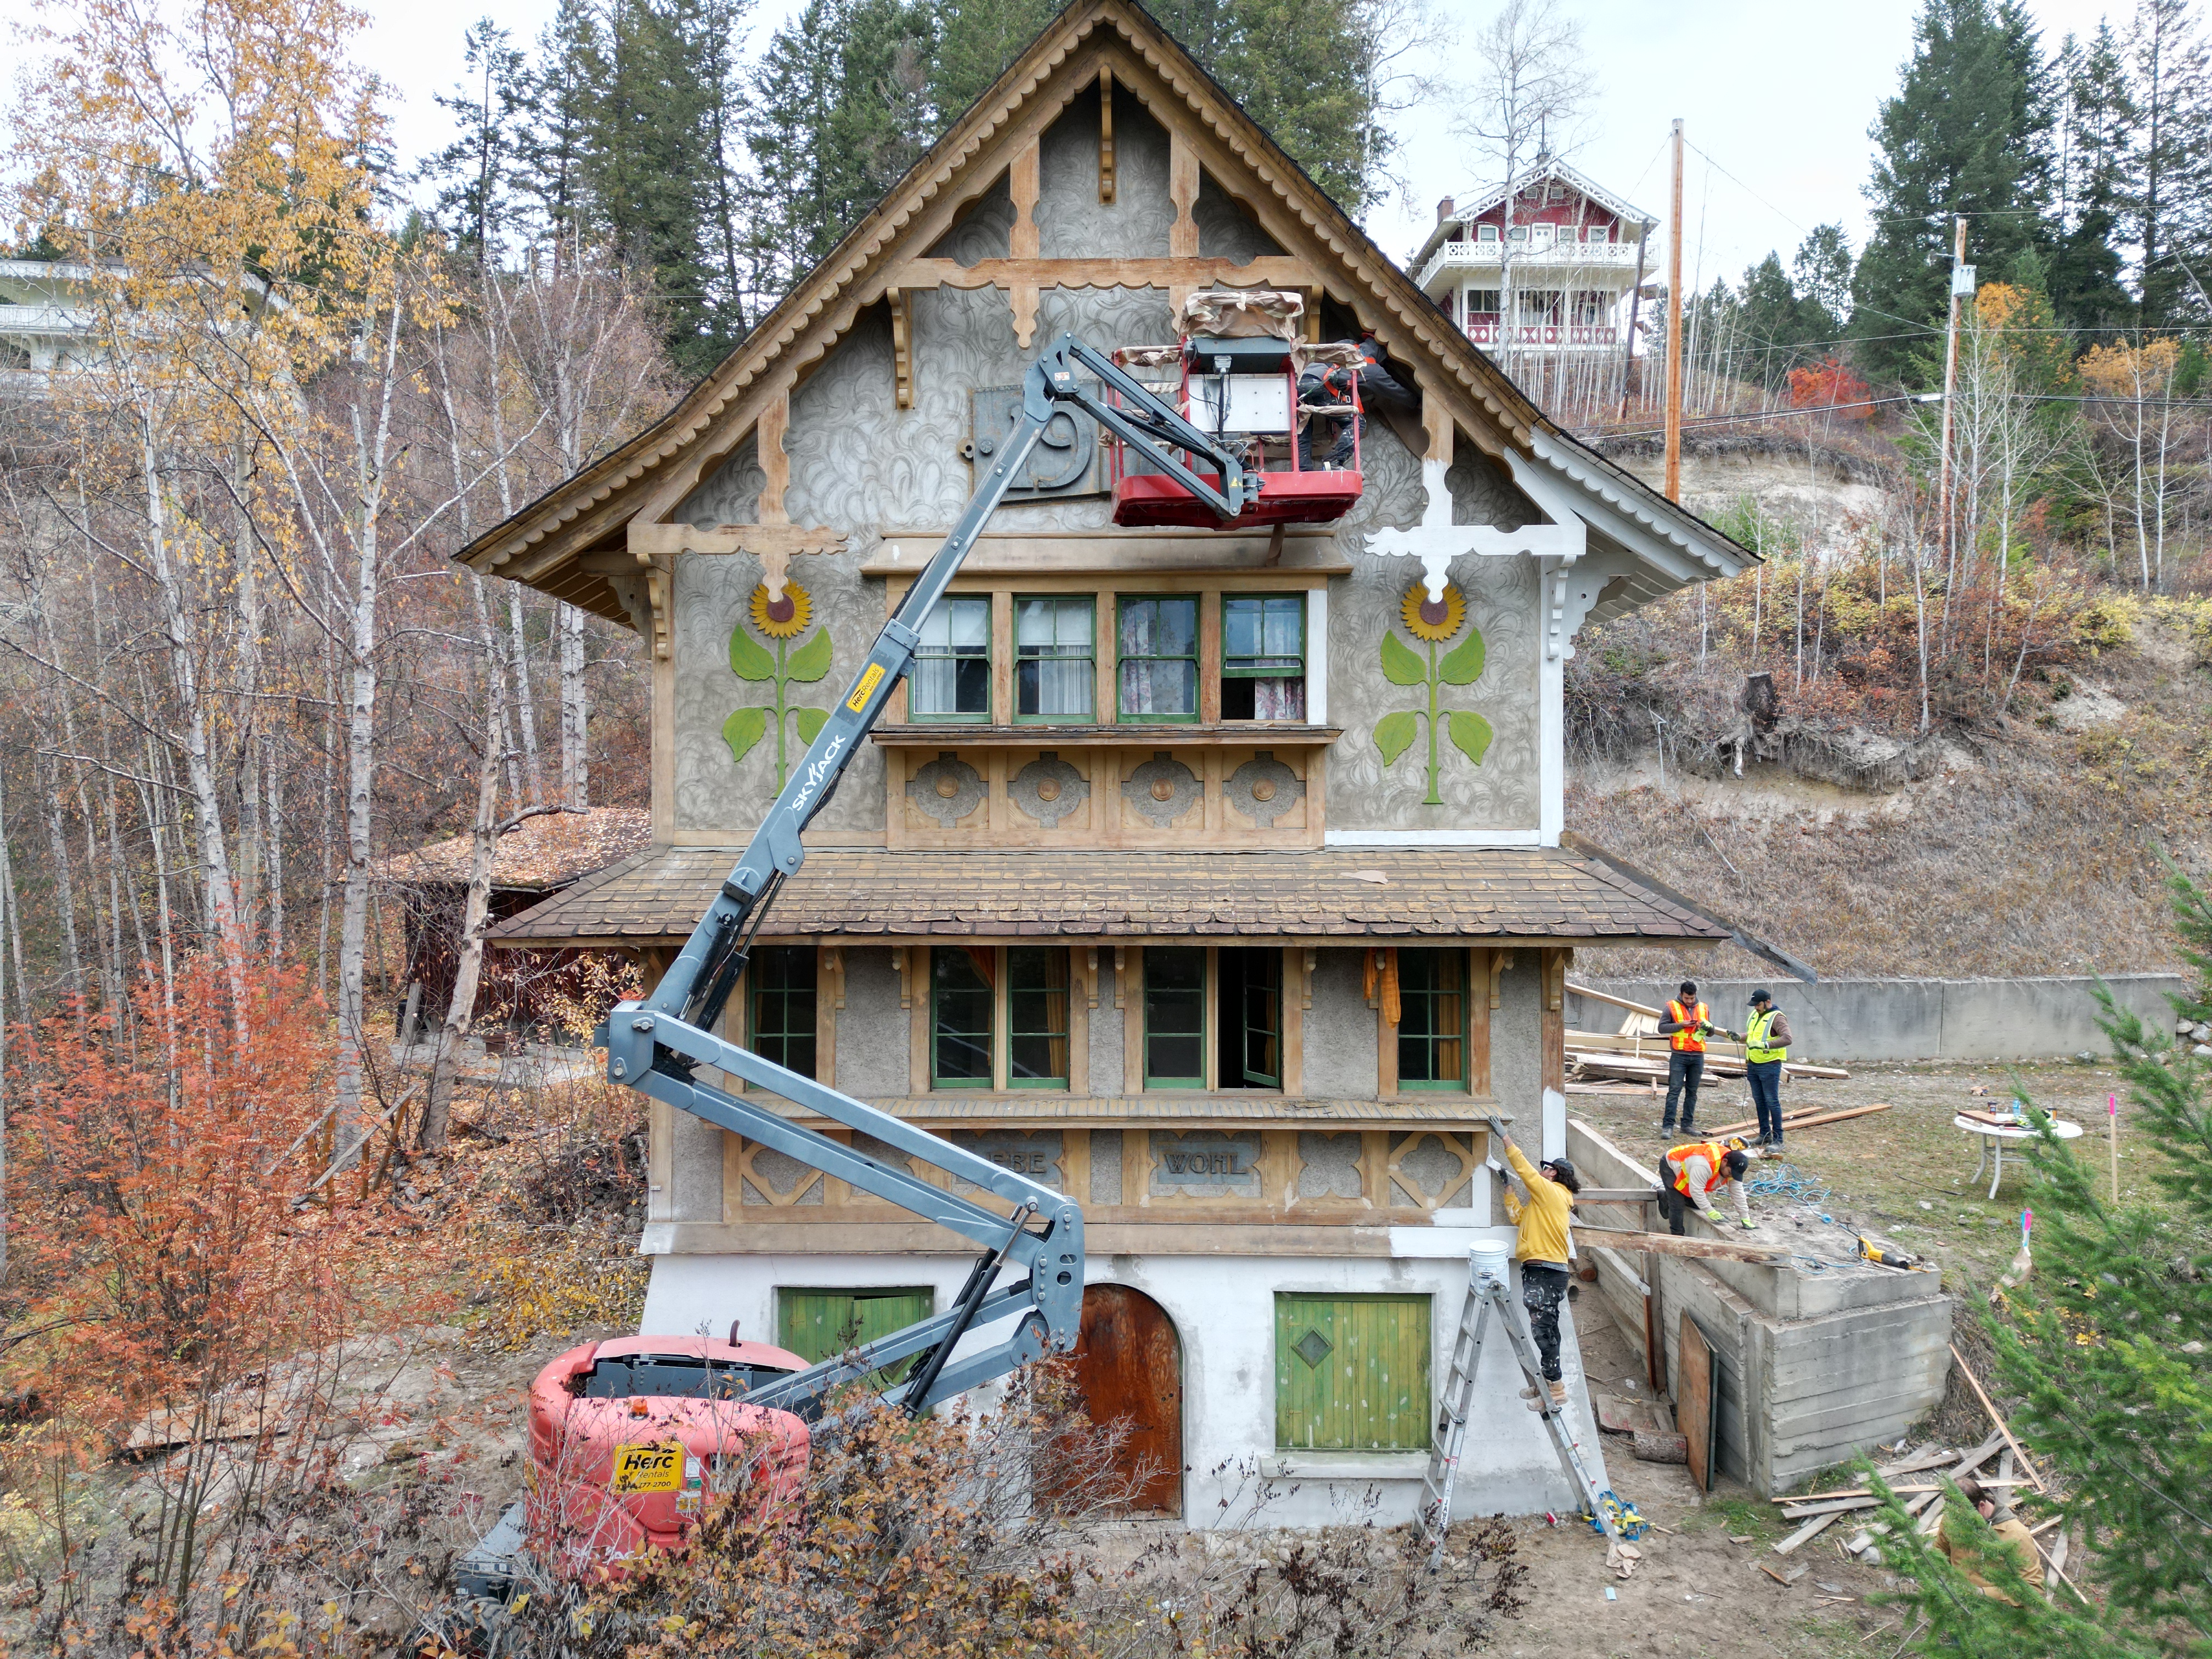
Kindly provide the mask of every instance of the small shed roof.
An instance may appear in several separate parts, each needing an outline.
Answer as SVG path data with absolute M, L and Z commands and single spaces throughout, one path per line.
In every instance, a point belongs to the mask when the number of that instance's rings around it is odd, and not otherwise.
M 558 808 L 532 813 L 505 830 L 495 842 L 492 874 L 494 890 L 553 892 L 589 874 L 644 850 L 651 842 L 651 813 L 641 808 L 599 807 L 582 810 Z M 473 850 L 473 835 L 461 835 L 385 860 L 380 873 L 392 884 L 418 886 L 465 885 L 470 878 Z

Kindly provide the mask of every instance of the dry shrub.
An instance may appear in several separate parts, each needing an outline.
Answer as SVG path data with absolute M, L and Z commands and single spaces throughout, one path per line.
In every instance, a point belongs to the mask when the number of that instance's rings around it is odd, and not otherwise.
M 480 1346 L 517 1352 L 541 1336 L 564 1334 L 586 1326 L 636 1327 L 641 1316 L 651 1268 L 630 1232 L 580 1222 L 569 1227 L 490 1224 L 483 1231 L 483 1264 L 478 1293 L 487 1310 L 477 1328 Z
M 47 1022 L 21 1071 L 11 1121 L 15 1320 L 0 1390 L 35 1406 L 38 1419 L 4 1443 L 15 1565 L 43 1638 L 57 1646 L 116 1645 L 150 1653 L 202 1646 L 259 1618 L 284 1538 L 313 1529 L 313 1516 L 343 1488 L 345 1453 L 360 1423 L 339 1407 L 348 1358 L 369 1325 L 387 1332 L 428 1322 L 443 1308 L 430 1259 L 410 1220 L 381 1205 L 308 1204 L 334 1060 L 330 1019 L 295 971 L 201 957 L 184 963 L 169 997 L 148 976 L 129 1020 L 63 1015 Z M 112 1503 L 94 1479 L 118 1454 L 147 1460 L 146 1473 Z

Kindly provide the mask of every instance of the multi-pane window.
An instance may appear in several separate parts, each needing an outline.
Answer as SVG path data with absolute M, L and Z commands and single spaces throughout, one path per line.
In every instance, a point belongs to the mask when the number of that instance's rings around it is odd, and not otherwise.
M 1305 719 L 1304 647 L 1305 599 L 1303 594 L 1231 595 L 1223 598 L 1222 717 L 1225 720 L 1298 720 Z
M 1066 1087 L 1069 1079 L 1069 999 L 1070 956 L 1066 947 L 1007 947 L 1008 1079 L 1012 1087 Z
M 1090 596 L 1017 597 L 1015 602 L 1017 719 L 1089 721 L 1093 718 L 1095 678 L 1093 601 Z
M 931 951 L 931 1054 L 933 1088 L 990 1088 L 994 1081 L 994 955 L 988 947 L 933 947 Z
M 1501 301 L 1501 290 L 1487 289 L 1471 289 L 1467 291 L 1467 307 L 1470 319 L 1487 318 L 1494 319 L 1499 312 Z
M 1397 952 L 1401 1009 L 1398 1033 L 1398 1078 L 1402 1089 L 1455 1089 L 1466 1086 L 1467 1012 L 1465 952 L 1443 949 L 1402 950 Z
M 1425 1296 L 1381 1295 L 1329 1297 L 1278 1292 L 1275 1301 L 1276 1445 L 1284 1450 L 1412 1451 L 1427 1449 L 1431 1435 L 1430 1299 Z
M 989 662 L 990 600 L 986 597 L 952 597 L 941 599 L 924 619 L 909 678 L 909 713 L 916 720 L 986 721 L 989 716 Z
M 748 971 L 751 988 L 751 1043 L 754 1053 L 808 1078 L 817 1077 L 817 951 L 811 946 L 763 946 L 753 951 Z
M 1199 655 L 1198 601 L 1194 595 L 1170 597 L 1121 598 L 1117 602 L 1117 649 L 1120 716 L 1127 721 L 1188 721 L 1197 717 Z
M 1484 224 L 1478 227 L 1477 240 L 1480 242 L 1497 242 L 1499 239 L 1499 228 L 1493 224 Z
M 1144 951 L 1144 1067 L 1146 1088 L 1203 1088 L 1206 1081 L 1206 951 L 1201 947 L 1146 947 Z

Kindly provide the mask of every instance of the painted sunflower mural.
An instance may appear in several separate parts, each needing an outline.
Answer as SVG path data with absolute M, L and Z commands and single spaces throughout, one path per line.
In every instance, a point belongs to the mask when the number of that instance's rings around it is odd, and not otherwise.
M 1371 735 L 1386 767 L 1393 765 L 1426 732 L 1426 805 L 1443 805 L 1439 783 L 1444 737 L 1476 767 L 1481 765 L 1494 735 L 1491 723 L 1478 712 L 1442 707 L 1443 688 L 1471 686 L 1481 675 L 1486 665 L 1486 646 L 1480 630 L 1468 622 L 1465 596 L 1455 584 L 1446 582 L 1440 599 L 1430 599 L 1425 584 L 1418 579 L 1405 591 L 1399 617 L 1407 633 L 1425 647 L 1425 657 L 1386 629 L 1380 648 L 1383 674 L 1393 685 L 1425 690 L 1425 708 L 1393 712 L 1377 721 Z M 1451 644 L 1464 631 L 1465 638 Z
M 831 668 L 832 644 L 827 629 L 817 629 L 803 643 L 793 645 L 812 623 L 811 598 L 799 582 L 787 580 L 781 598 L 771 600 L 765 585 L 757 586 L 730 640 L 730 666 L 738 678 L 772 688 L 772 702 L 736 708 L 721 728 L 735 763 L 739 763 L 774 729 L 775 743 L 775 787 L 782 789 L 793 759 L 787 735 L 794 729 L 801 757 L 830 717 L 827 708 L 795 704 L 790 698 L 791 687 L 820 682 Z M 748 633 L 747 624 L 773 645 L 773 653 Z

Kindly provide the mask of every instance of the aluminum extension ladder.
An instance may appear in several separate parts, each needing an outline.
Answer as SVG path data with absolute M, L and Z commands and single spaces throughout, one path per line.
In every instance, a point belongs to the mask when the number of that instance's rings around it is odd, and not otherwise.
M 1510 1297 L 1510 1282 L 1490 1261 L 1471 1259 L 1468 1290 L 1451 1356 L 1437 1437 L 1424 1480 L 1419 1518 L 1431 1541 L 1429 1566 L 1436 1571 L 1444 1553 L 1454 1489 L 1463 1450 L 1483 1343 L 1493 1310 L 1530 1385 L 1536 1389 L 1539 1412 L 1565 1469 L 1607 1540 L 1607 1564 L 1618 1563 L 1620 1537 L 1604 1497 L 1591 1475 L 1565 1410 L 1553 1407 L 1532 1336 L 1516 1317 Z

